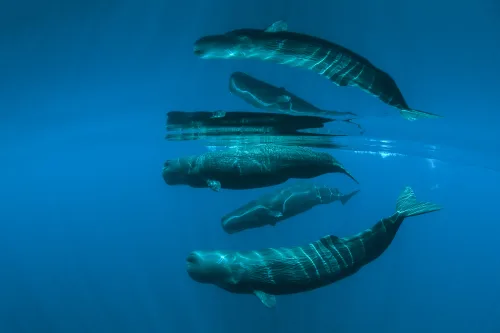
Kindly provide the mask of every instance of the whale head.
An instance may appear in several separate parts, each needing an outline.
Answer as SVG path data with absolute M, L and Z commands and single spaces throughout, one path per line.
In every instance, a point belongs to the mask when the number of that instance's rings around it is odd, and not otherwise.
M 249 229 L 262 227 L 268 225 L 274 225 L 279 217 L 283 215 L 279 212 L 271 211 L 268 209 L 263 209 L 252 201 L 252 203 L 226 215 L 221 218 L 221 224 L 222 228 L 226 233 L 231 234 L 237 233 Z
M 195 281 L 201 283 L 213 284 L 229 290 L 231 285 L 235 285 L 239 282 L 240 266 L 235 261 L 235 255 L 231 253 L 222 251 L 194 251 L 189 254 L 186 259 L 186 269 L 189 276 Z
M 264 305 L 270 308 L 276 306 L 276 300 L 275 296 L 254 288 L 261 282 L 269 280 L 269 272 L 267 268 L 261 264 L 256 265 L 249 262 L 247 257 L 242 255 L 238 252 L 230 251 L 194 251 L 189 254 L 186 259 L 187 265 L 187 274 L 195 281 L 201 283 L 214 285 L 229 292 L 239 294 L 255 294 Z M 260 258 L 257 262 L 261 262 Z M 245 261 L 244 266 L 242 261 Z
M 166 184 L 171 185 L 178 185 L 187 183 L 187 179 L 188 174 L 186 168 L 183 164 L 179 158 L 174 160 L 169 160 L 165 161 L 163 166 L 162 175 Z
M 252 31 L 254 30 L 246 30 L 236 30 L 223 34 L 205 36 L 197 40 L 194 44 L 194 54 L 199 57 L 205 59 L 218 59 L 241 58 L 252 57 L 252 50 L 256 48 L 252 39 L 252 35 L 259 32 L 258 30 Z
M 170 160 L 165 161 L 162 171 L 162 175 L 164 180 L 167 185 L 188 185 L 194 187 L 206 187 L 207 185 L 206 181 L 200 178 L 194 170 L 196 166 L 196 158 L 190 157 L 181 158 Z

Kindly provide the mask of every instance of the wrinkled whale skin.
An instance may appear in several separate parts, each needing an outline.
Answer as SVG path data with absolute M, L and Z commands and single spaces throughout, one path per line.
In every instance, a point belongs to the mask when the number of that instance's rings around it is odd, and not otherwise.
M 235 148 L 222 151 L 213 151 L 194 156 L 183 157 L 173 160 L 167 160 L 164 165 L 162 173 L 167 185 L 187 185 L 195 188 L 230 189 L 239 190 L 266 187 L 281 184 L 292 178 L 306 179 L 316 177 L 328 173 L 340 172 L 345 174 L 357 182 L 333 156 L 324 152 L 318 152 L 308 148 L 295 146 L 286 146 L 267 144 L 244 149 Z

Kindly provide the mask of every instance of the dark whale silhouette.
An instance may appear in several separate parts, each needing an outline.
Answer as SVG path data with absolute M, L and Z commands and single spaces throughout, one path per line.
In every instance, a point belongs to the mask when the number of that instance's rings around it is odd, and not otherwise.
M 251 127 L 258 128 L 272 128 L 279 132 L 286 132 L 316 128 L 317 129 L 324 128 L 326 124 L 336 121 L 333 119 L 312 115 L 303 114 L 299 116 L 280 113 L 271 113 L 240 111 L 226 111 L 218 110 L 216 111 L 169 111 L 167 114 L 167 129 L 184 129 L 182 130 L 205 128 L 215 128 L 219 129 L 224 128 Z
M 440 206 L 432 203 L 418 202 L 411 188 L 407 186 L 402 192 L 397 200 L 396 211 L 392 216 L 382 219 L 370 228 L 353 236 L 340 238 L 332 235 L 326 236 L 312 243 L 303 246 L 288 248 L 271 248 L 254 251 L 196 251 L 189 254 L 187 258 L 187 272 L 192 279 L 200 283 L 213 284 L 232 293 L 243 294 L 255 294 L 266 307 L 273 307 L 276 303 L 275 295 L 283 295 L 304 292 L 326 286 L 356 273 L 361 268 L 374 260 L 384 253 L 391 243 L 405 218 L 440 210 Z
M 310 115 L 293 115 L 281 113 L 214 110 L 216 111 L 196 111 L 192 112 L 180 111 L 171 111 L 167 113 L 167 134 L 165 138 L 169 141 L 180 141 L 203 140 L 218 144 L 238 146 L 273 143 L 277 144 L 323 148 L 339 148 L 343 147 L 335 142 L 336 137 L 351 135 L 360 135 L 364 133 L 364 129 L 359 125 L 350 121 L 346 121 Z M 333 125 L 331 129 L 324 128 L 328 124 Z
M 205 36 L 197 40 L 194 44 L 194 54 L 204 59 L 258 59 L 310 70 L 317 73 L 340 86 L 355 86 L 376 97 L 383 102 L 398 109 L 404 118 L 411 121 L 422 118 L 442 118 L 438 115 L 413 109 L 409 107 L 393 78 L 387 73 L 378 68 L 365 58 L 342 46 L 313 36 L 288 31 L 287 23 L 279 20 L 266 29 L 237 29 L 223 34 Z
M 222 151 L 214 151 L 192 156 L 184 157 L 173 160 L 167 160 L 164 164 L 162 175 L 167 185 L 186 185 L 196 188 L 209 188 L 218 192 L 221 188 L 237 190 L 259 188 L 281 184 L 292 178 L 305 179 L 312 178 L 329 173 L 343 173 L 355 181 L 357 181 L 334 157 L 327 153 L 315 151 L 305 147 L 265 144 L 247 148 L 234 148 Z
M 275 226 L 277 223 L 307 211 L 319 204 L 328 204 L 339 200 L 344 206 L 359 190 L 354 191 L 346 195 L 342 194 L 337 188 L 305 182 L 301 182 L 278 189 L 246 204 L 221 218 L 222 227 L 227 233 L 231 234 L 254 228 L 258 228 L 267 225 Z

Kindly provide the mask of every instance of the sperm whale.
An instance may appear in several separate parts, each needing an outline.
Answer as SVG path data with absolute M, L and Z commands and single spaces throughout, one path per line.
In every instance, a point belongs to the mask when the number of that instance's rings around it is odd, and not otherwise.
M 358 182 L 344 166 L 331 155 L 325 152 L 319 152 L 308 148 L 297 146 L 286 146 L 270 144 L 264 144 L 246 148 L 233 148 L 222 151 L 212 151 L 197 155 L 189 156 L 165 161 L 162 173 L 166 185 L 186 185 L 196 188 L 209 188 L 215 191 L 226 189 L 241 190 L 266 187 L 281 184 L 292 178 L 301 179 L 308 179 L 329 173 L 343 173 L 356 182 Z

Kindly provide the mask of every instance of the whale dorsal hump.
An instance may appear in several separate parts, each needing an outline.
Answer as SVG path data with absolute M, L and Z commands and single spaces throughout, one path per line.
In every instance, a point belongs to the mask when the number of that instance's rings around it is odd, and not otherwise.
M 269 308 L 272 308 L 276 306 L 276 297 L 273 295 L 271 295 L 259 290 L 257 290 L 253 292 L 265 306 Z
M 281 20 L 275 22 L 267 28 L 266 27 L 265 32 L 280 32 L 287 31 L 288 29 L 287 23 L 285 21 Z
M 338 236 L 332 235 L 328 235 L 323 237 L 320 239 L 324 241 L 328 243 L 327 244 L 330 242 L 334 243 L 339 241 L 340 238 Z

